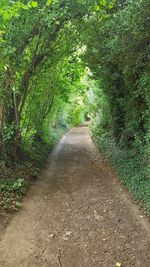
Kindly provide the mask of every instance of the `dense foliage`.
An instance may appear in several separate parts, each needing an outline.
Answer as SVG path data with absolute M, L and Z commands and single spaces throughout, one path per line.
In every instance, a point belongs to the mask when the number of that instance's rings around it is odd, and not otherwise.
M 128 3 L 124 8 L 120 8 L 115 14 L 107 14 L 103 19 L 98 15 L 92 18 L 92 20 L 88 28 L 91 33 L 86 57 L 90 67 L 98 81 L 99 91 L 98 89 L 97 100 L 100 106 L 104 111 L 104 119 L 101 115 L 102 124 L 104 121 L 104 126 L 109 125 L 117 142 L 121 144 L 129 147 L 133 146 L 140 150 L 144 145 L 149 146 L 150 122 L 149 124 L 150 101 L 149 89 L 150 83 L 149 70 L 150 56 L 150 42 L 149 38 L 150 24 L 149 12 L 150 8 L 150 2 L 146 0 L 141 1 L 127 1 Z
M 150 74 L 150 19 L 149 15 L 150 7 L 150 3 L 148 0 L 136 1 L 129 0 L 122 3 L 121 0 L 119 8 L 111 13 L 106 12 L 103 18 L 99 12 L 96 16 L 91 17 L 90 22 L 87 22 L 87 31 L 90 32 L 85 59 L 93 73 L 93 78 L 97 81 L 97 86 L 94 90 L 95 99 L 93 107 L 94 113 L 94 119 L 92 123 L 92 132 L 93 138 L 109 160 L 110 160 L 125 184 L 134 194 L 137 199 L 143 200 L 150 211 L 150 202 L 149 158 L 150 146 Z
M 47 0 L 31 1 L 27 0 L 17 1 L 0 0 L 0 51 L 1 55 L 0 64 L 0 159 L 3 173 L 5 167 L 14 168 L 24 165 L 31 175 L 39 168 L 52 146 L 65 130 L 84 121 L 89 115 L 93 118 L 91 126 L 93 138 L 106 153 L 115 165 L 126 184 L 139 198 L 143 199 L 146 186 L 150 184 L 148 176 L 149 170 L 150 134 L 149 116 L 150 112 L 150 78 L 149 73 L 150 69 L 150 19 L 149 15 L 150 7 L 149 0 L 67 0 Z M 7 182 L 1 186 L 0 192 L 17 184 L 22 178 L 19 171 L 12 183 Z M 149 189 L 145 195 L 145 203 L 149 201 Z M 129 169 L 129 173 L 122 171 L 124 169 Z M 108 139 L 110 146 L 105 146 L 105 141 L 108 145 Z M 136 166 L 141 166 L 139 170 Z
M 88 6 L 80 1 L 75 2 L 73 1 L 21 1 L 7 1 L 3 0 L 1 4 L 0 15 L 1 13 L 1 43 L 0 50 L 1 54 L 0 73 L 1 78 L 0 127 L 1 156 L 14 161 L 21 156 L 24 149 L 26 150 L 26 145 L 22 147 L 23 143 L 33 144 L 35 140 L 44 139 L 46 130 L 48 132 L 50 127 L 55 128 L 64 116 L 65 104 L 73 100 L 69 100 L 71 94 L 77 92 L 77 96 L 82 97 L 83 94 L 82 89 L 81 77 L 84 76 L 84 68 L 78 58 L 77 53 L 78 48 L 77 33 L 74 28 L 74 23 L 86 14 Z M 64 124 L 72 124 L 71 112 L 68 109 L 69 117 L 69 123 L 67 120 L 66 114 Z M 79 118 L 75 123 L 81 122 Z M 72 112 L 73 117 L 76 115 Z
M 85 107 L 87 100 L 86 92 L 87 86 L 86 82 L 87 70 L 80 58 L 82 47 L 81 41 L 79 39 L 78 25 L 81 24 L 87 15 L 92 13 L 97 6 L 98 1 L 71 0 L 49 0 L 31 1 L 29 0 L 15 1 L 2 0 L 0 4 L 0 51 L 1 55 L 0 64 L 0 156 L 1 176 L 2 186 L 0 190 L 0 201 L 6 208 L 5 202 L 14 203 L 10 206 L 15 206 L 15 202 L 14 197 L 11 197 L 11 193 L 17 197 L 15 186 L 23 177 L 34 176 L 33 173 L 38 172 L 37 168 L 39 168 L 52 146 L 66 129 L 83 121 L 84 117 L 87 112 Z M 6 181 L 12 178 L 11 182 Z

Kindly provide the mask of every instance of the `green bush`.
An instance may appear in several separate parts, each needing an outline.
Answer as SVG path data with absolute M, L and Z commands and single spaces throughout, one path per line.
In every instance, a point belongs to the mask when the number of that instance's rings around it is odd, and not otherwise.
M 137 153 L 135 149 L 129 149 L 121 148 L 117 146 L 115 141 L 111 135 L 109 134 L 104 133 L 97 136 L 97 131 L 93 130 L 92 136 L 94 141 L 97 145 L 99 149 L 103 154 L 106 159 L 109 160 L 114 169 L 123 183 L 133 195 L 136 200 L 138 200 L 141 205 L 145 207 L 147 214 L 149 214 L 150 216 L 150 179 L 149 175 L 150 171 L 149 167 L 150 167 L 148 158 L 142 152 L 141 154 Z

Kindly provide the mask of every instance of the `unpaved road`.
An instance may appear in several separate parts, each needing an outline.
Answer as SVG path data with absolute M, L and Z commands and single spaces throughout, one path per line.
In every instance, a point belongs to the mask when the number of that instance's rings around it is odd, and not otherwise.
M 0 266 L 5 267 L 94 267 L 115 267 L 117 262 L 123 267 L 150 267 L 150 235 L 149 222 L 143 216 L 131 199 L 129 195 L 117 179 L 108 165 L 97 152 L 90 138 L 88 128 L 86 127 L 78 127 L 72 129 L 69 133 L 64 136 L 50 157 L 45 168 L 42 172 L 40 177 L 31 188 L 24 201 L 23 209 L 20 213 L 16 214 L 1 237 L 0 248 Z

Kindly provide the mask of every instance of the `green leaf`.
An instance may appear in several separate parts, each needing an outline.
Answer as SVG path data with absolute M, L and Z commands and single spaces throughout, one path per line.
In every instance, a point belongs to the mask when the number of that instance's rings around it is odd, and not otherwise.
M 49 6 L 52 2 L 52 0 L 47 0 L 46 5 L 47 6 Z
M 100 10 L 100 8 L 97 4 L 94 8 L 95 12 L 96 11 Z
M 0 30 L 0 35 L 4 34 L 6 32 L 4 30 Z
M 59 21 L 55 21 L 55 24 L 58 25 L 61 23 Z
M 29 7 L 37 8 L 36 7 L 38 6 L 38 2 L 36 1 L 32 1 L 29 3 Z
M 29 7 L 26 5 L 22 3 L 20 3 L 20 8 L 24 9 L 25 10 L 29 10 Z
M 115 6 L 112 4 L 110 4 L 108 5 L 109 9 L 111 9 Z
M 6 10 L 3 14 L 4 15 L 2 15 L 4 20 L 7 20 L 11 18 L 12 16 L 11 12 L 10 12 Z
M 105 6 L 106 4 L 106 0 L 101 0 L 100 3 L 101 5 Z

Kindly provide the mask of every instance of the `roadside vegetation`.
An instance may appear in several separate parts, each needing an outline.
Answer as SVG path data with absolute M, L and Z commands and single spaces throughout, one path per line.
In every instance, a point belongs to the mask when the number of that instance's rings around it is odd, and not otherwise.
M 127 187 L 147 210 L 150 214 L 150 191 L 149 164 L 150 142 L 150 55 L 150 19 L 149 15 L 150 7 L 150 0 L 91 0 L 87 1 L 81 0 L 49 0 L 31 1 L 27 0 L 15 1 L 1 0 L 0 5 L 0 138 L 0 203 L 3 208 L 9 210 L 19 210 L 21 198 L 27 190 L 30 183 L 37 175 L 52 148 L 62 135 L 66 131 L 71 127 L 80 124 L 86 119 L 91 118 L 91 130 L 93 139 L 106 157 L 112 164 Z
M 88 29 L 91 32 L 87 47 L 85 58 L 96 82 L 94 93 L 94 102 L 92 107 L 93 113 L 93 119 L 91 128 L 93 139 L 106 157 L 112 164 L 123 182 L 134 196 L 146 209 L 150 215 L 150 164 L 149 160 L 150 150 L 150 60 L 150 19 L 149 15 L 150 7 L 150 2 L 146 0 L 142 1 L 121 1 L 119 7 L 114 14 L 107 15 L 102 18 L 99 15 L 92 18 L 93 28 L 90 23 Z

